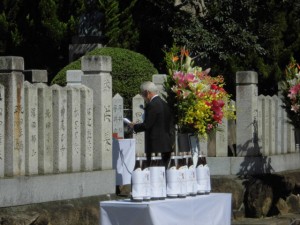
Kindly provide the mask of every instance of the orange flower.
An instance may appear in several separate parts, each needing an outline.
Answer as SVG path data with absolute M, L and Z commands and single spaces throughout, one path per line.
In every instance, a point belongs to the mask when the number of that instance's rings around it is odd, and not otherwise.
M 184 53 L 184 54 L 187 58 L 189 55 L 189 51 L 187 49 Z
M 173 56 L 172 59 L 173 62 L 177 62 L 179 59 L 179 57 L 177 56 Z
M 189 56 L 189 51 L 187 50 L 184 49 L 186 48 L 181 48 L 181 56 L 185 55 L 186 57 Z
M 289 68 L 293 68 L 295 65 L 295 63 L 290 63 Z

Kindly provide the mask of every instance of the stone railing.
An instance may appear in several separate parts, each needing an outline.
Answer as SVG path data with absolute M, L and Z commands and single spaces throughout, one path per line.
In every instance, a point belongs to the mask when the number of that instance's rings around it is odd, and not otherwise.
M 22 57 L 0 57 L 0 187 L 0 206 L 24 204 L 96 195 L 110 193 L 115 187 L 115 174 L 112 168 L 112 101 L 111 60 L 109 56 L 82 57 L 82 71 L 68 71 L 68 84 L 65 88 L 57 85 L 47 86 L 47 71 L 41 70 L 24 71 L 24 61 Z M 47 184 L 51 185 L 49 191 L 53 194 L 47 194 L 47 190 L 40 191 Z M 99 185 L 102 176 L 106 181 L 104 185 Z M 27 179 L 18 180 L 26 175 Z M 67 188 L 72 185 L 72 192 Z M 13 191 L 14 187 L 21 191 Z M 27 198 L 32 195 L 32 199 Z

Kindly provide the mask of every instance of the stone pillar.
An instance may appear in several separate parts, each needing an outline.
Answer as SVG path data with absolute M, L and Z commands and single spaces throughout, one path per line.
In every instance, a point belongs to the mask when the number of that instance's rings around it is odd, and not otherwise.
M 36 86 L 38 90 L 38 156 L 38 166 L 39 174 L 52 174 L 54 170 L 53 169 L 53 107 L 52 103 L 53 99 L 52 93 L 52 89 L 45 84 L 41 83 L 37 83 Z
M 270 110 L 268 98 L 265 96 L 261 95 L 257 98 L 259 98 L 259 105 L 261 105 L 259 108 L 261 107 L 261 116 L 262 114 L 261 121 L 261 125 L 262 131 L 260 136 L 259 134 L 259 139 L 261 139 L 262 146 L 261 151 L 264 156 L 268 156 L 270 152 L 270 134 L 271 130 L 269 129 L 270 127 Z
M 268 97 L 270 104 L 270 138 L 270 154 L 268 155 L 275 155 L 276 153 L 276 112 L 275 101 L 274 96 L 270 97 L 270 96 Z
M 47 70 L 25 70 L 24 72 L 25 78 L 25 80 L 31 83 L 47 83 L 48 81 L 48 75 Z
M 282 148 L 282 119 L 284 111 L 284 109 L 282 109 L 282 100 L 278 97 L 277 96 L 275 103 L 275 119 L 276 117 L 275 125 L 276 137 L 275 154 L 281 154 Z
M 25 160 L 26 158 L 25 165 L 25 171 L 26 175 L 34 175 L 38 174 L 38 102 L 37 87 L 33 85 L 27 81 L 24 82 L 25 114 Z
M 162 96 L 167 94 L 166 93 L 164 90 L 164 83 L 167 78 L 167 75 L 163 74 L 155 74 L 154 76 L 153 74 L 152 81 L 157 87 L 159 92 L 160 97 L 161 96 L 162 98 Z
M 5 123 L 5 97 L 4 86 L 0 84 L 0 178 L 3 177 L 4 177 L 5 161 Z
M 252 71 L 240 71 L 236 73 L 236 105 L 237 125 L 236 129 L 237 145 L 237 156 L 258 156 L 260 152 L 259 153 L 258 138 L 258 91 L 257 87 L 258 79 L 257 73 Z
M 227 119 L 223 119 L 222 122 L 223 123 L 219 125 L 219 130 L 216 131 L 216 156 L 219 157 L 226 157 L 228 154 L 228 121 Z
M 67 172 L 67 117 L 70 115 L 67 115 L 67 91 L 63 88 L 57 85 L 51 86 L 53 97 L 53 114 L 52 112 L 53 118 L 53 146 L 54 168 L 54 172 L 57 173 Z
M 281 139 L 282 145 L 281 154 L 285 154 L 287 153 L 288 145 L 287 141 L 288 139 L 288 134 L 287 136 L 288 130 L 288 125 L 287 121 L 289 121 L 288 115 L 287 115 L 286 111 L 283 111 L 282 115 L 281 126 Z
M 25 174 L 25 162 L 24 139 L 24 89 L 23 85 L 24 81 L 24 77 L 23 73 L 24 69 L 24 59 L 21 57 L 9 56 L 4 57 L 0 57 L 0 84 L 4 85 L 5 91 L 5 131 L 6 131 L 4 139 L 5 139 L 5 154 L 4 158 L 5 164 L 5 168 L 4 168 L 6 176 L 23 175 Z
M 200 149 L 199 153 L 206 156 L 208 156 L 212 153 L 209 153 L 208 146 L 208 139 L 204 139 L 200 138 L 199 143 Z
M 67 70 L 66 75 L 67 84 L 68 86 L 77 85 L 81 85 L 83 73 L 81 70 Z
M 94 94 L 94 162 L 94 170 L 100 169 L 104 170 L 107 169 L 112 169 L 112 78 L 110 73 L 112 69 L 111 57 L 105 56 L 83 56 L 81 63 L 82 70 L 84 74 L 82 78 L 82 84 L 92 89 Z
M 93 169 L 93 160 L 94 142 L 93 137 L 94 139 L 93 126 L 94 117 L 93 114 L 93 91 L 89 88 L 83 85 L 81 87 L 80 103 L 81 101 L 81 120 L 80 118 L 81 124 L 81 170 L 84 171 L 92 171 Z
M 144 100 L 142 96 L 138 94 L 139 95 L 134 96 L 132 102 L 132 121 L 136 123 L 140 123 L 143 122 L 144 118 L 143 119 L 144 113 L 144 108 L 143 110 L 144 104 Z M 140 133 L 133 134 L 133 137 L 136 141 L 136 153 L 138 153 L 140 154 L 145 152 L 145 136 L 144 132 L 138 132 Z
M 292 153 L 296 151 L 295 138 L 295 133 L 293 124 L 287 123 L 287 151 L 288 153 Z
M 119 138 L 124 138 L 124 130 L 123 113 L 123 98 L 117 93 L 113 98 L 113 105 L 112 107 L 113 111 L 112 116 L 113 114 L 113 133 L 117 134 Z
M 67 141 L 68 139 L 67 146 L 67 166 L 69 172 L 79 172 L 81 168 L 81 124 L 82 126 L 81 119 L 81 98 L 80 96 L 81 92 L 79 86 L 66 86 L 67 92 Z

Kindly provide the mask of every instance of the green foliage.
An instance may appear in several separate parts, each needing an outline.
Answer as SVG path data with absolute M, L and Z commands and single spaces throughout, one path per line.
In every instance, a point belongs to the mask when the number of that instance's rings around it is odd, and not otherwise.
M 78 33 L 79 23 L 81 16 L 85 13 L 100 11 L 105 14 L 105 19 L 107 23 L 105 23 L 104 35 L 107 36 L 108 43 L 103 43 L 113 47 L 118 47 L 136 49 L 138 44 L 138 33 L 132 17 L 132 10 L 137 0 L 132 1 L 119 5 L 119 1 L 115 0 L 70 0 L 66 1 L 50 0 L 21 0 L 9 1 L 5 0 L 0 2 L 0 55 L 19 55 L 24 57 L 26 68 L 43 69 L 47 69 L 51 77 L 54 74 L 61 68 L 68 63 L 68 46 L 71 42 L 71 38 Z M 100 5 L 101 1 L 104 4 L 102 10 Z
M 120 47 L 120 44 L 118 40 L 121 33 L 120 26 L 120 21 L 119 16 L 120 18 L 119 9 L 119 5 L 118 1 L 114 0 L 99 0 L 100 6 L 101 6 L 101 10 L 105 13 L 104 33 L 106 37 L 108 46 L 116 47 Z
M 137 28 L 135 24 L 132 16 L 132 12 L 137 0 L 130 1 L 130 3 L 122 5 L 118 0 L 99 0 L 100 8 L 105 15 L 104 24 L 104 30 L 103 30 L 106 41 L 106 45 L 110 47 L 117 47 L 136 50 L 139 42 L 139 36 Z
M 16 55 L 24 57 L 26 68 L 43 69 L 47 69 L 49 74 L 56 70 L 69 59 L 63 56 L 68 56 L 67 52 L 68 46 L 65 42 L 66 38 L 69 34 L 71 36 L 74 34 L 67 28 L 72 26 L 68 25 L 70 16 L 65 10 L 62 17 L 59 10 L 62 8 L 66 1 L 48 0 L 26 0 L 17 0 L 13 1 L 1 1 L 0 6 L 0 42 L 1 54 L 6 55 Z
M 298 16 L 300 12 L 300 0 L 289 1 L 264 0 L 243 0 L 183 1 L 175 6 L 174 1 L 144 0 L 139 6 L 137 12 L 141 12 L 139 19 L 141 28 L 142 44 L 142 52 L 146 55 L 162 70 L 166 67 L 160 63 L 164 60 L 161 51 L 164 45 L 171 46 L 174 44 L 180 46 L 185 46 L 193 51 L 191 56 L 198 56 L 195 63 L 204 67 L 204 68 L 211 67 L 215 74 L 223 74 L 227 83 L 231 88 L 230 93 L 234 92 L 235 73 L 239 70 L 253 70 L 258 72 L 259 76 L 259 90 L 263 90 L 261 94 L 272 94 L 276 93 L 277 83 L 280 79 L 284 69 L 292 54 L 299 59 L 300 45 L 300 21 Z M 147 42 L 142 42 L 145 38 Z
M 134 7 L 135 7 L 137 0 L 132 0 L 129 5 L 125 7 L 121 7 L 121 9 L 124 8 L 124 9 L 120 15 L 120 30 L 122 35 L 120 35 L 120 41 L 122 44 L 122 48 L 130 49 L 133 50 L 137 49 L 137 47 L 139 43 L 139 33 L 136 25 L 133 18 L 132 12 Z
M 89 55 L 100 55 L 111 56 L 112 60 L 112 75 L 113 91 L 113 95 L 119 93 L 124 99 L 124 107 L 129 108 L 131 105 L 132 97 L 139 93 L 139 88 L 141 83 L 145 81 L 152 80 L 152 75 L 157 74 L 157 70 L 156 70 L 151 62 L 144 56 L 140 54 L 126 49 L 106 47 L 107 48 L 98 48 L 86 54 Z M 80 59 L 78 59 L 61 70 L 55 77 L 52 82 L 52 84 L 66 85 L 66 71 L 80 69 L 81 65 Z

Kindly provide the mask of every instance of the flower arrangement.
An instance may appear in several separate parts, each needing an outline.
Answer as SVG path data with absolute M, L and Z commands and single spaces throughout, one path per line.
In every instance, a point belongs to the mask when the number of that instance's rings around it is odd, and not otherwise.
M 183 133 L 193 133 L 197 134 L 201 137 L 207 137 L 207 133 L 217 128 L 220 123 L 221 125 L 223 117 L 235 119 L 234 108 L 229 103 L 230 99 L 230 95 L 225 91 L 224 86 L 225 84 L 222 76 L 213 77 L 209 75 L 210 69 L 202 70 L 202 68 L 197 66 L 193 67 L 194 59 L 190 57 L 188 50 L 184 48 L 172 47 L 171 52 L 165 52 L 165 58 L 169 71 L 169 75 L 164 83 L 164 87 L 167 94 L 166 99 L 175 114 L 175 121 L 178 127 L 178 132 Z
M 293 57 L 290 62 L 287 66 L 285 70 L 285 75 L 283 80 L 281 89 L 282 91 L 284 107 L 291 122 L 296 128 L 300 128 L 300 67 L 299 65 Z

